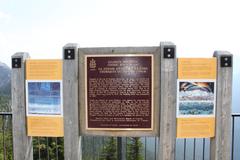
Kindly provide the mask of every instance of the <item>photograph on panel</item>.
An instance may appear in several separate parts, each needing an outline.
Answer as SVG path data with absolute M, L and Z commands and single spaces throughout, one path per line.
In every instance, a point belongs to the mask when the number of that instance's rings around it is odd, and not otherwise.
M 28 99 L 27 98 L 28 101 L 27 103 L 28 107 L 28 114 L 50 115 L 61 115 L 61 82 L 33 82 L 29 81 L 28 83 L 27 81 L 27 89 L 28 95 L 27 93 Z
M 188 117 L 195 116 L 209 116 L 214 115 L 215 101 L 215 81 L 213 80 L 179 80 L 178 83 L 178 105 L 177 112 L 178 116 Z

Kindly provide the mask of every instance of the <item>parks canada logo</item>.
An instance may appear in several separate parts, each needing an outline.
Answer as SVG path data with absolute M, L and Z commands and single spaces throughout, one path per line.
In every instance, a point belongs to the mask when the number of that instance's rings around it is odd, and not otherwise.
M 91 59 L 89 65 L 90 69 L 95 69 L 96 67 L 96 61 L 93 59 Z

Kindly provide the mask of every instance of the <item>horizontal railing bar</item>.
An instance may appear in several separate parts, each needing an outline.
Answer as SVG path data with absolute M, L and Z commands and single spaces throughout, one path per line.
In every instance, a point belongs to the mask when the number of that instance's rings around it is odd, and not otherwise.
M 0 115 L 4 115 L 2 116 L 7 115 L 12 115 L 12 112 L 0 112 Z
M 232 117 L 240 117 L 240 113 L 232 113 Z
M 0 112 L 0 115 L 12 115 L 12 112 Z M 232 113 L 232 117 L 240 117 L 240 113 Z

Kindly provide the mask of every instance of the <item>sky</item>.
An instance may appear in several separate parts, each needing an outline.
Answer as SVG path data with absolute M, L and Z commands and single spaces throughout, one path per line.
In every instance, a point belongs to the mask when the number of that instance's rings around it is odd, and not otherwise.
M 0 61 L 5 63 L 10 66 L 11 64 L 11 55 L 17 52 L 28 52 L 32 59 L 41 59 L 62 58 L 62 47 L 68 43 L 78 43 L 80 47 L 91 47 L 146 46 L 158 46 L 161 41 L 172 41 L 177 47 L 177 57 L 212 57 L 214 50 L 226 50 L 231 52 L 234 56 L 234 74 L 234 84 L 240 88 L 236 79 L 240 72 L 240 66 L 239 62 L 240 58 L 240 3 L 236 0 L 0 0 Z
M 10 57 L 16 52 L 29 52 L 32 58 L 61 58 L 62 54 L 62 48 L 65 44 L 70 42 L 77 43 L 82 47 L 99 47 L 103 46 L 107 47 L 116 46 L 157 46 L 162 41 L 171 41 L 177 45 L 177 53 L 178 57 L 211 57 L 214 50 L 225 50 L 229 51 L 235 55 L 239 54 L 240 48 L 240 25 L 239 18 L 240 12 L 238 2 L 229 0 L 180 0 L 116 0 L 20 0 L 0 0 L 0 61 L 10 65 Z

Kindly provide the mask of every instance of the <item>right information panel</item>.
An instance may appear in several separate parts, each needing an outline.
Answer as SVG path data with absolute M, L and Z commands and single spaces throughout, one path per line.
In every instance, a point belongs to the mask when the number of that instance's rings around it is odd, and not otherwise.
M 178 70 L 177 93 L 177 138 L 201 138 L 214 137 L 215 133 L 215 112 L 216 90 L 216 58 L 178 58 Z

